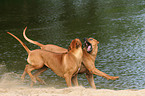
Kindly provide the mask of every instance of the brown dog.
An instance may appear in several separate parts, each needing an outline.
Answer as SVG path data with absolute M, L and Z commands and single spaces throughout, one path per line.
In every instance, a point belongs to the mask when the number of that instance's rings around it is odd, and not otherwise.
M 46 51 L 41 49 L 37 49 L 32 51 L 31 52 L 28 48 L 21 40 L 12 34 L 8 32 L 8 34 L 12 35 L 12 36 L 20 42 L 27 52 L 28 54 L 27 62 L 29 63 L 25 68 L 25 72 L 27 72 L 30 77 L 32 81 L 36 83 L 36 79 L 35 76 L 32 75 L 31 72 L 33 70 L 42 68 L 44 65 L 51 69 L 51 70 L 59 76 L 65 78 L 68 88 L 69 87 L 71 86 L 71 80 L 73 76 L 77 81 L 77 73 L 80 68 L 82 60 L 83 53 L 82 50 L 82 44 L 80 40 L 78 39 L 73 39 L 69 47 L 69 51 L 66 53 L 57 53 Z M 34 83 L 31 83 L 31 87 L 33 84 Z M 24 32 L 26 29 L 25 27 L 25 29 Z
M 95 59 L 97 55 L 98 49 L 98 43 L 100 43 L 96 40 L 92 38 L 87 38 L 89 39 L 85 39 L 85 48 L 83 48 L 83 61 L 81 65 L 81 70 L 80 68 L 79 74 L 86 73 L 87 80 L 88 80 L 92 88 L 96 88 L 94 81 L 93 74 L 106 78 L 107 80 L 112 79 L 110 80 L 115 80 L 119 78 L 118 76 L 112 77 L 114 76 L 110 76 L 106 74 L 103 72 L 102 72 L 95 68 Z M 67 49 L 54 45 L 50 44 L 44 45 L 36 41 L 34 41 L 26 37 L 25 32 L 24 30 L 23 34 L 24 38 L 29 42 L 37 45 L 41 47 L 41 49 L 49 51 L 61 53 L 69 51 Z M 44 83 L 44 81 L 42 81 L 39 77 L 38 79 L 38 75 L 45 71 L 46 69 L 47 71 L 47 67 L 43 67 L 45 68 L 38 70 L 35 74 L 35 75 L 37 79 L 38 80 L 42 83 Z M 74 84 L 74 85 L 78 85 L 77 79 L 75 78 L 72 79 L 72 80 Z
M 115 80 L 119 78 L 118 76 L 110 76 L 107 74 L 103 72 L 98 70 L 98 69 L 95 68 L 95 60 L 97 55 L 98 49 L 98 43 L 100 43 L 96 40 L 92 38 L 87 38 L 89 39 L 85 39 L 85 47 L 83 49 L 83 61 L 81 65 L 81 70 L 79 71 L 80 75 L 82 73 L 86 73 L 86 75 L 87 79 L 92 87 L 92 88 L 96 88 L 94 81 L 93 74 L 106 78 L 107 80 L 112 79 L 110 80 Z

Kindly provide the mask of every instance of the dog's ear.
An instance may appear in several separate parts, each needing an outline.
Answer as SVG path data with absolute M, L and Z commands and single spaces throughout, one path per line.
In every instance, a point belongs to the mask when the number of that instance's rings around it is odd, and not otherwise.
M 75 45 L 75 41 L 73 39 L 68 48 L 68 51 L 72 50 L 75 46 L 73 45 Z
M 82 44 L 80 41 L 77 41 L 76 44 L 76 48 L 78 48 L 83 45 Z
M 73 48 L 74 42 L 74 41 L 73 39 L 68 48 L 68 52 L 69 51 Z
M 72 50 L 71 49 L 70 45 L 68 48 L 68 51 Z
M 76 48 L 79 48 L 80 46 L 80 44 L 78 40 L 76 43 Z

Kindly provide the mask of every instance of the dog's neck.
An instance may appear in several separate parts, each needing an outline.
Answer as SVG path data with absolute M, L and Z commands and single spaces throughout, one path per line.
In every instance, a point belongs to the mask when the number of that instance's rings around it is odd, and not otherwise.
M 96 58 L 98 50 L 94 50 L 89 54 L 95 57 Z
M 93 49 L 92 52 L 88 53 L 86 49 L 87 48 L 83 48 L 83 54 L 88 54 L 86 55 L 90 57 L 88 58 L 92 58 L 90 59 L 94 61 L 92 62 L 95 62 L 95 59 L 97 55 L 97 51 L 93 52 L 95 51 Z
M 76 50 L 77 49 L 73 50 L 75 49 L 70 50 L 75 57 L 79 60 L 80 59 L 82 59 L 83 53 L 82 48 L 80 47 Z
M 77 62 L 78 71 L 75 73 L 78 73 L 80 69 L 81 65 L 81 63 L 83 59 L 82 56 L 83 58 L 83 51 L 81 47 L 77 48 L 79 49 L 73 49 L 68 52 L 68 55 L 70 53 L 76 58 Z

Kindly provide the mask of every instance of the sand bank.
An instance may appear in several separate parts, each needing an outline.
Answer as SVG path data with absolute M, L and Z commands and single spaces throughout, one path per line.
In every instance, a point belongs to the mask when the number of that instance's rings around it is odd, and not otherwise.
M 145 96 L 145 89 L 141 90 L 117 90 L 101 89 L 95 89 L 89 88 L 79 87 L 65 88 L 61 89 L 49 88 L 34 88 L 24 87 L 21 87 L 17 88 L 0 88 L 0 96 Z
M 24 84 L 20 79 L 20 76 L 18 74 L 12 73 L 7 73 L 3 75 L 0 80 L 0 96 L 145 96 L 145 89 L 139 90 L 130 90 L 132 89 L 124 90 L 116 90 L 102 89 L 98 89 L 86 88 L 81 86 L 77 87 L 73 87 L 69 88 L 58 89 L 50 87 L 46 87 L 44 88 L 43 86 L 38 88 L 30 88 L 29 85 Z

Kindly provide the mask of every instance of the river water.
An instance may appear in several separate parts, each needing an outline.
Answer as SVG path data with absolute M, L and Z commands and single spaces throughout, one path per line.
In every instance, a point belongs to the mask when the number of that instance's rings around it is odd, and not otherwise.
M 39 47 L 35 45 L 31 44 L 24 39 L 22 35 L 23 29 L 27 26 L 28 28 L 26 32 L 27 36 L 32 39 L 44 44 L 53 44 L 58 45 L 62 47 L 67 48 L 71 41 L 76 38 L 80 38 L 83 43 L 83 38 L 93 37 L 99 41 L 99 49 L 95 64 L 96 68 L 110 75 L 115 76 L 120 76 L 120 79 L 115 81 L 109 80 L 109 81 L 101 77 L 94 75 L 95 83 L 98 89 L 145 89 L 145 0 L 81 0 L 19 0 L 0 0 L 0 78 L 2 82 L 3 79 L 8 80 L 8 82 L 15 80 L 20 80 L 20 76 L 23 72 L 24 68 L 27 63 L 27 53 L 17 40 L 12 37 L 6 33 L 8 31 L 19 37 L 31 50 L 38 49 Z M 41 78 L 46 81 L 47 85 L 41 85 L 38 83 L 33 87 L 48 87 L 63 88 L 67 86 L 64 79 L 57 76 L 50 70 L 48 70 L 42 74 Z M 79 84 L 86 87 L 90 87 L 86 78 L 85 75 L 78 75 Z M 27 75 L 23 85 L 29 85 L 30 79 L 28 75 Z

